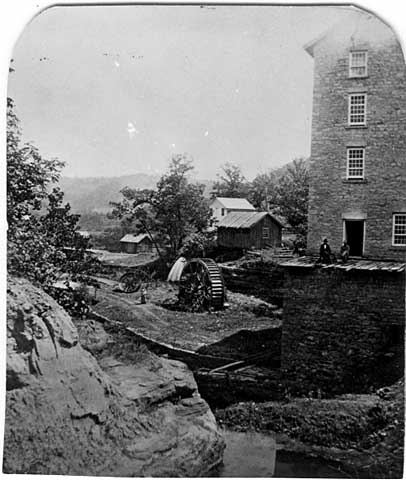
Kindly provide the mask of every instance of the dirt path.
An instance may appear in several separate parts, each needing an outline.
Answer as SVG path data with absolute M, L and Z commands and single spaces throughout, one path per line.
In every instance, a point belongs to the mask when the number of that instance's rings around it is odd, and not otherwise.
M 173 302 L 177 294 L 177 289 L 165 283 L 161 283 L 148 291 L 148 304 L 140 304 L 140 297 L 139 293 L 128 294 L 116 292 L 109 285 L 103 285 L 98 294 L 99 302 L 93 307 L 96 312 L 113 320 L 120 321 L 126 325 L 134 328 L 138 332 L 160 342 L 164 342 L 173 346 L 196 351 L 203 346 L 213 344 L 233 335 L 242 330 L 258 331 L 278 327 L 281 323 L 281 312 L 276 307 L 249 296 L 229 292 L 230 307 L 224 311 L 209 313 L 194 313 L 175 311 L 161 306 Z

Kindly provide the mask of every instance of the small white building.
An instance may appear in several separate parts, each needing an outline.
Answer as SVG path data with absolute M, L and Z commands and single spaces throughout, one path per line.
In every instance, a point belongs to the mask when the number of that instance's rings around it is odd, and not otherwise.
M 211 214 L 211 224 L 214 226 L 222 220 L 225 216 L 231 212 L 248 212 L 257 211 L 254 207 L 247 199 L 243 198 L 215 197 L 210 204 Z

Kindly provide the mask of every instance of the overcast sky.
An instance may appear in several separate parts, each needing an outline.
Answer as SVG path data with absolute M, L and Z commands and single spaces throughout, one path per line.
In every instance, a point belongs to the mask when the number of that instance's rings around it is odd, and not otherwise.
M 9 94 L 15 101 L 25 140 L 33 141 L 44 156 L 57 157 L 67 163 L 63 174 L 71 176 L 114 176 L 145 172 L 162 173 L 172 154 L 186 152 L 193 156 L 198 178 L 214 178 L 221 165 L 228 161 L 240 165 L 248 178 L 284 164 L 296 157 L 309 155 L 311 118 L 313 60 L 303 49 L 303 45 L 319 35 L 345 13 L 341 7 L 276 7 L 272 6 L 252 7 L 222 6 L 202 8 L 195 6 L 79 6 L 54 7 L 35 17 L 22 33 L 13 53 L 15 72 L 9 76 Z

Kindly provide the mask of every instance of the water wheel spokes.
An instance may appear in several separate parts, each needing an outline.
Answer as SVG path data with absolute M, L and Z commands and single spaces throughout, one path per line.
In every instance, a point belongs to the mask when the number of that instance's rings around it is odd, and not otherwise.
M 212 309 L 220 309 L 224 306 L 225 292 L 225 288 L 223 278 L 220 270 L 217 264 L 211 259 L 192 259 L 185 265 L 180 279 L 179 300 L 182 305 L 189 310 L 197 312 Z
M 147 286 L 150 281 L 150 276 L 144 271 L 140 269 L 135 269 L 137 270 L 127 272 L 121 276 L 120 280 L 119 280 L 122 291 L 126 293 L 134 293 L 140 291 L 143 286 Z

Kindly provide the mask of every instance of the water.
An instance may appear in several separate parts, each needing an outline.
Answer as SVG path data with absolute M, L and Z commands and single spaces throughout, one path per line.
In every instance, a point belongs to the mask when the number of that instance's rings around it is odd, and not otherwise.
M 318 460 L 300 455 L 277 451 L 275 440 L 270 436 L 258 433 L 250 432 L 243 433 L 226 430 L 223 432 L 226 443 L 226 448 L 224 454 L 223 464 L 214 471 L 211 476 L 216 477 L 260 477 L 327 478 L 347 478 L 343 473 Z

